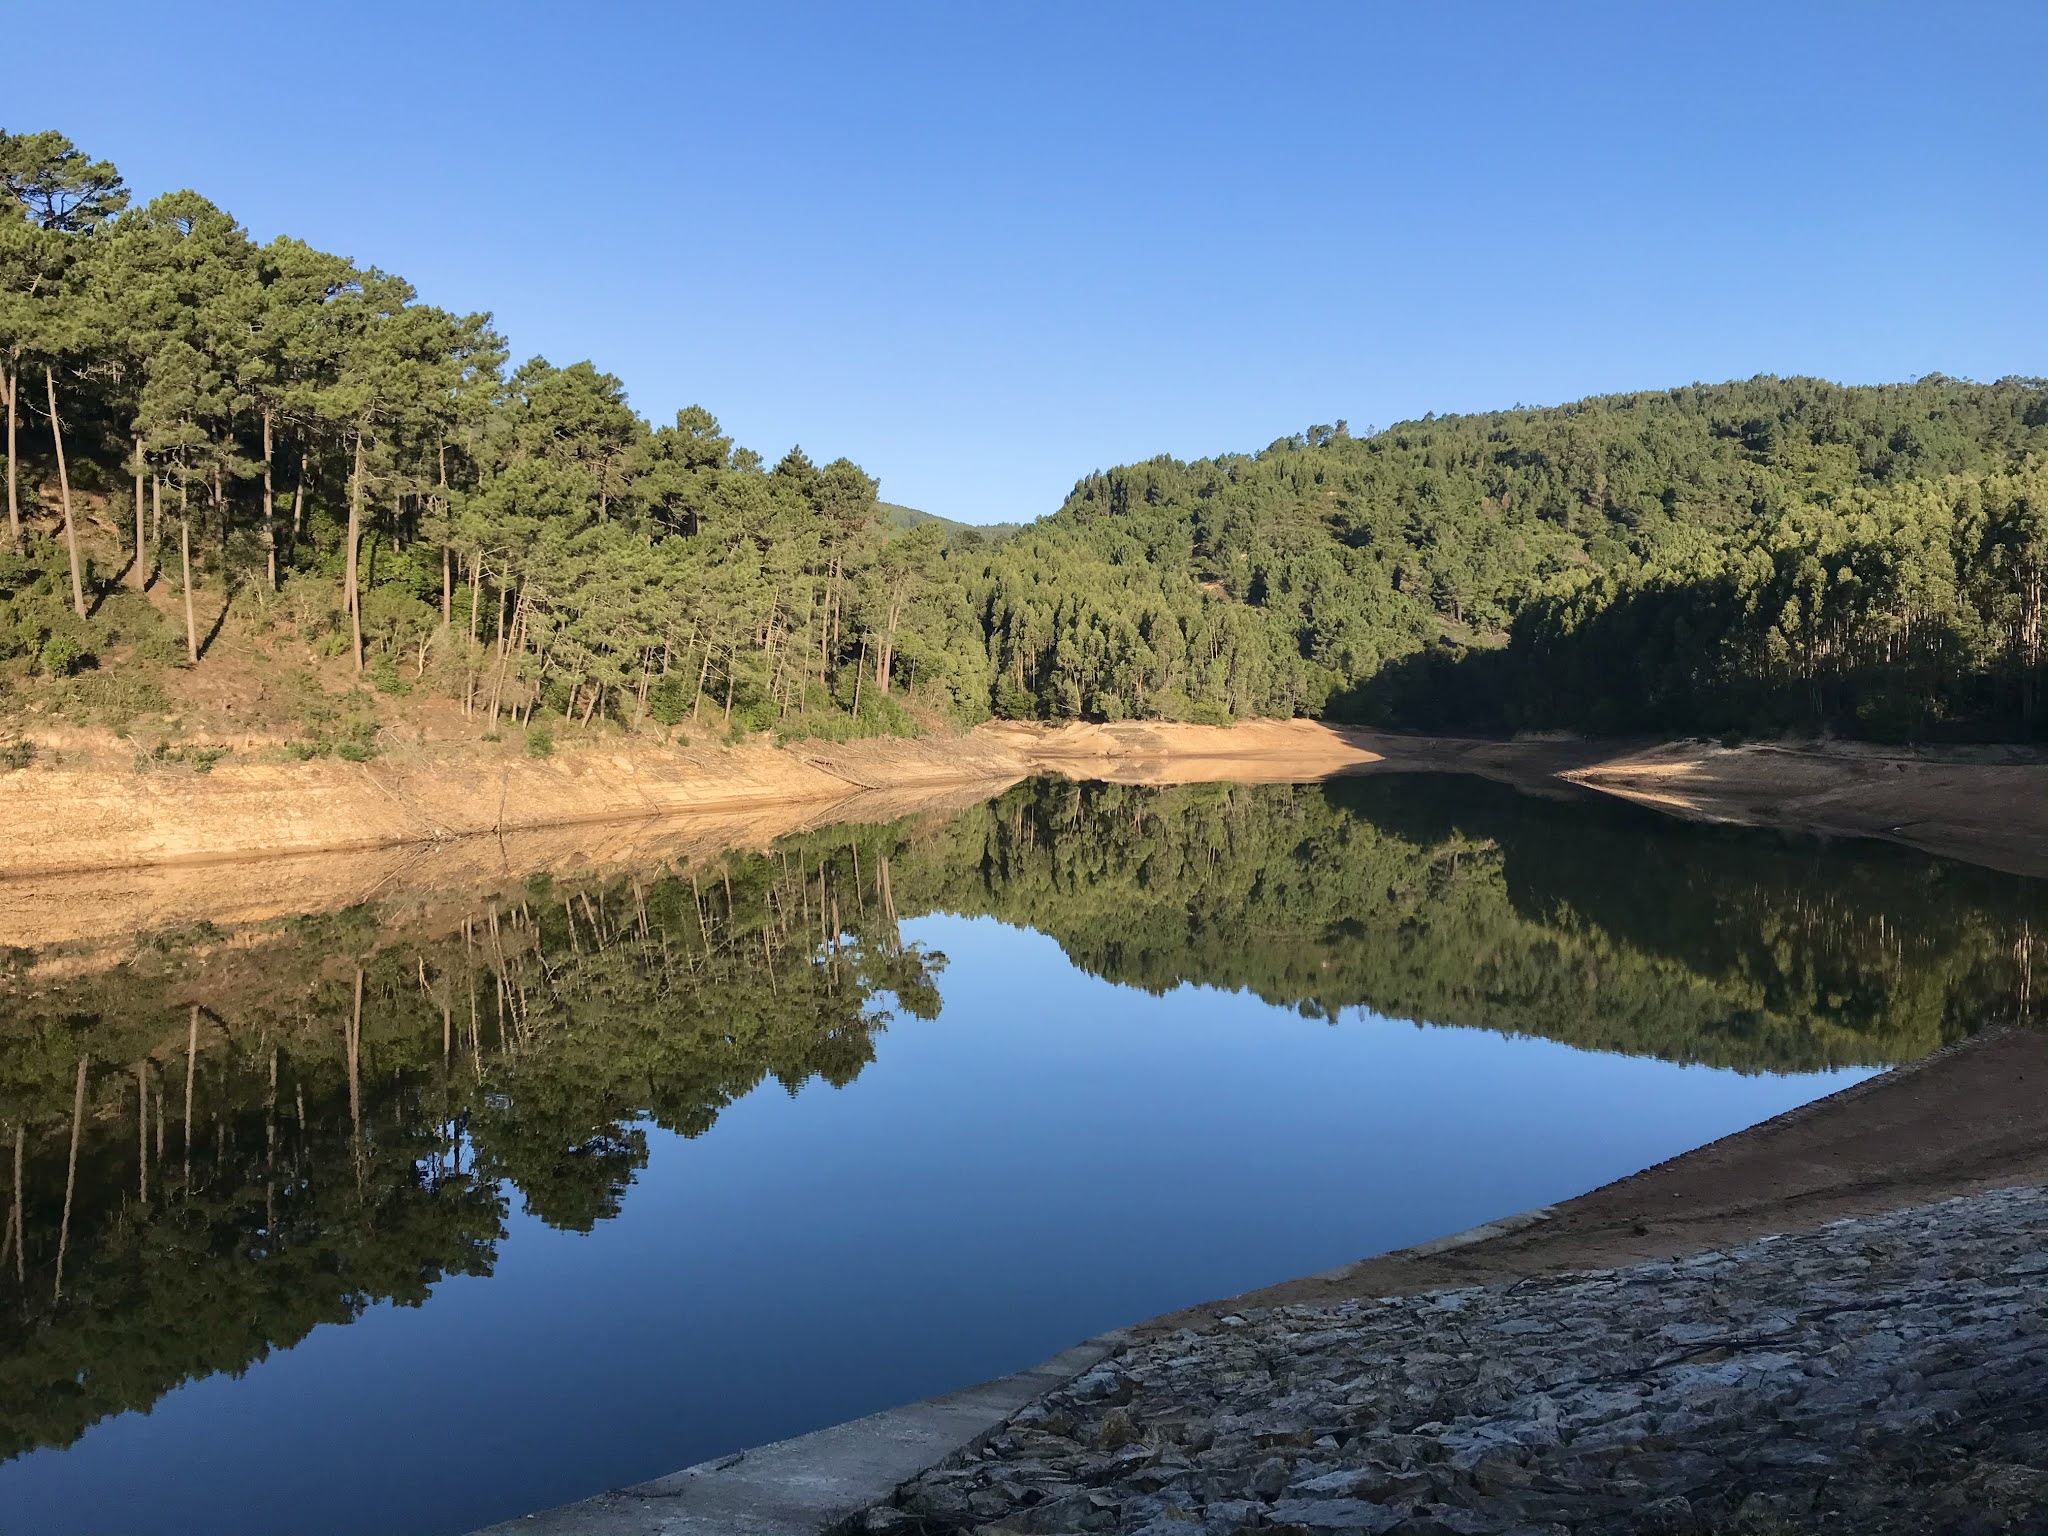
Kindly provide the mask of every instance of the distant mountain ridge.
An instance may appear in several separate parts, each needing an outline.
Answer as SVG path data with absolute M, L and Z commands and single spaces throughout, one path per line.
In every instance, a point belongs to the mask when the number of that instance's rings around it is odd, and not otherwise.
M 962 534 L 976 535 L 987 540 L 998 540 L 1012 536 L 1028 525 L 1013 522 L 983 525 L 969 524 L 899 504 L 878 500 L 876 507 L 884 522 L 890 527 L 905 530 L 927 523 L 936 523 L 944 530 L 948 544 L 954 544 Z

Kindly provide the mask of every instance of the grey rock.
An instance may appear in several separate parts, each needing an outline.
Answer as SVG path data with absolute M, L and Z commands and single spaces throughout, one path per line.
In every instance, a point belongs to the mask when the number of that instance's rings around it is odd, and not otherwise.
M 1291 1476 L 1289 1464 L 1282 1458 L 1270 1457 L 1260 1463 L 1253 1472 L 1246 1485 L 1253 1494 L 1263 1499 L 1270 1499 L 1278 1495 L 1286 1488 Z
M 1614 1536 L 1769 1528 L 1879 1536 L 1965 1528 L 2026 1529 L 2048 1503 L 2048 1317 L 2036 1276 L 2048 1272 L 2048 1189 L 2002 1190 L 1657 1265 L 1421 1296 L 1242 1311 L 1213 1331 L 1144 1340 L 1022 1412 L 983 1451 L 927 1473 L 899 1496 L 903 1514 L 932 1531 L 1238 1536 L 1240 1531 L 1478 1536 Z M 876 1513 L 876 1536 L 895 1536 L 904 1518 Z
M 1324 1500 L 1291 1498 L 1277 1501 L 1267 1509 L 1267 1518 L 1275 1524 L 1299 1526 L 1313 1532 L 1362 1533 L 1366 1536 L 1378 1536 L 1400 1524 L 1405 1516 L 1384 1506 L 1355 1499 L 1334 1499 Z

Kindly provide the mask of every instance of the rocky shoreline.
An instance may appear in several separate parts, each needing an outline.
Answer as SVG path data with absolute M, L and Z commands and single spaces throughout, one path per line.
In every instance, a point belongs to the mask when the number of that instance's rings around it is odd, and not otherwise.
M 1669 1261 L 1409 1296 L 1246 1311 L 1132 1345 L 1019 1413 L 980 1446 L 918 1477 L 852 1527 L 880 1536 L 1049 1536 L 1098 1531 L 1164 1536 L 1598 1533 L 2048 1531 L 2048 1187 L 2028 1184 Z

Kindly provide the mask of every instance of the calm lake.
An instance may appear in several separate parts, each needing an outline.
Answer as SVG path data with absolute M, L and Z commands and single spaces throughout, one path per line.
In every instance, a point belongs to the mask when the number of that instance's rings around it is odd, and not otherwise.
M 1144 789 L 1035 780 L 963 813 L 815 832 L 758 851 L 601 877 L 521 880 L 457 905 L 352 908 L 241 932 L 162 935 L 113 968 L 71 954 L 0 953 L 0 1205 L 0 1533 L 454 1533 L 1029 1365 L 1095 1331 L 1402 1246 L 1589 1189 L 1913 1057 L 2024 1009 L 2048 888 L 1887 848 L 1686 826 L 1617 804 L 1528 798 L 1482 780 L 1386 774 L 1315 785 Z

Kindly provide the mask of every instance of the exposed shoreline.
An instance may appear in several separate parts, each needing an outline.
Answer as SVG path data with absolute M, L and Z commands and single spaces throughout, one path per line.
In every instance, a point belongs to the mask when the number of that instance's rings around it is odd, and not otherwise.
M 1532 738 L 1504 741 L 1419 737 L 1355 730 L 1343 734 L 1358 747 L 1375 752 L 1389 768 L 1471 772 L 1535 791 L 1581 789 L 1611 795 L 1686 819 L 1749 825 L 1825 835 L 1875 838 L 2018 875 L 2048 876 L 2048 752 L 2025 746 L 1913 747 L 1844 742 L 1764 742 L 1731 747 L 1695 740 L 1651 743 Z
M 1934 1531 L 2037 1532 L 2048 1488 L 2048 1317 L 2038 1305 L 2039 1277 L 2048 1266 L 2048 1188 L 2024 1184 L 1667 1259 L 1412 1295 L 1248 1309 L 1213 1330 L 1141 1337 L 993 1429 L 979 1453 L 949 1458 L 841 1527 L 885 1536 L 1026 1531 L 1229 1536 L 1252 1530 L 1347 1536 L 1438 1536 L 1572 1531 L 1582 1536 L 1798 1531 L 1917 1536 Z M 652 1522 L 608 1532 L 675 1530 Z
M 1004 785 L 1038 772 L 1130 783 L 1303 782 L 1356 771 L 1446 771 L 1478 774 L 1537 792 L 1609 794 L 1685 818 L 1884 839 L 2017 874 L 2048 874 L 2048 753 L 2021 747 L 1913 749 L 1842 743 L 1723 746 L 1694 741 L 1639 743 L 1533 738 L 1504 741 L 1416 736 L 1295 721 L 1247 721 L 1228 727 L 1149 722 L 1057 727 L 993 722 L 960 736 L 685 748 L 593 738 L 538 760 L 515 748 L 449 743 L 365 762 L 223 762 L 204 774 L 180 767 L 117 766 L 114 752 L 63 753 L 58 766 L 19 769 L 0 780 L 0 880 L 155 866 L 348 852 L 709 812 L 725 814 L 828 804 L 865 792 Z
M 242 923 L 345 906 L 389 890 L 454 890 L 503 877 L 671 857 L 676 851 L 759 845 L 807 827 L 964 805 L 1036 773 L 1144 784 L 1316 781 L 1344 773 L 1472 772 L 1538 794 L 1615 796 L 1682 818 L 1888 840 L 2020 875 L 2048 875 L 2048 756 L 2026 749 L 1889 750 L 1853 745 L 1720 747 L 1694 741 L 1649 745 L 1541 739 L 1490 741 L 1419 737 L 1290 721 L 1250 721 L 1229 728 L 1157 723 L 1058 726 L 990 724 L 960 737 L 686 748 L 595 741 L 568 745 L 546 760 L 470 744 L 423 749 L 371 762 L 221 763 L 210 772 L 120 765 L 105 750 L 0 776 L 0 946 L 31 948 L 205 922 Z

